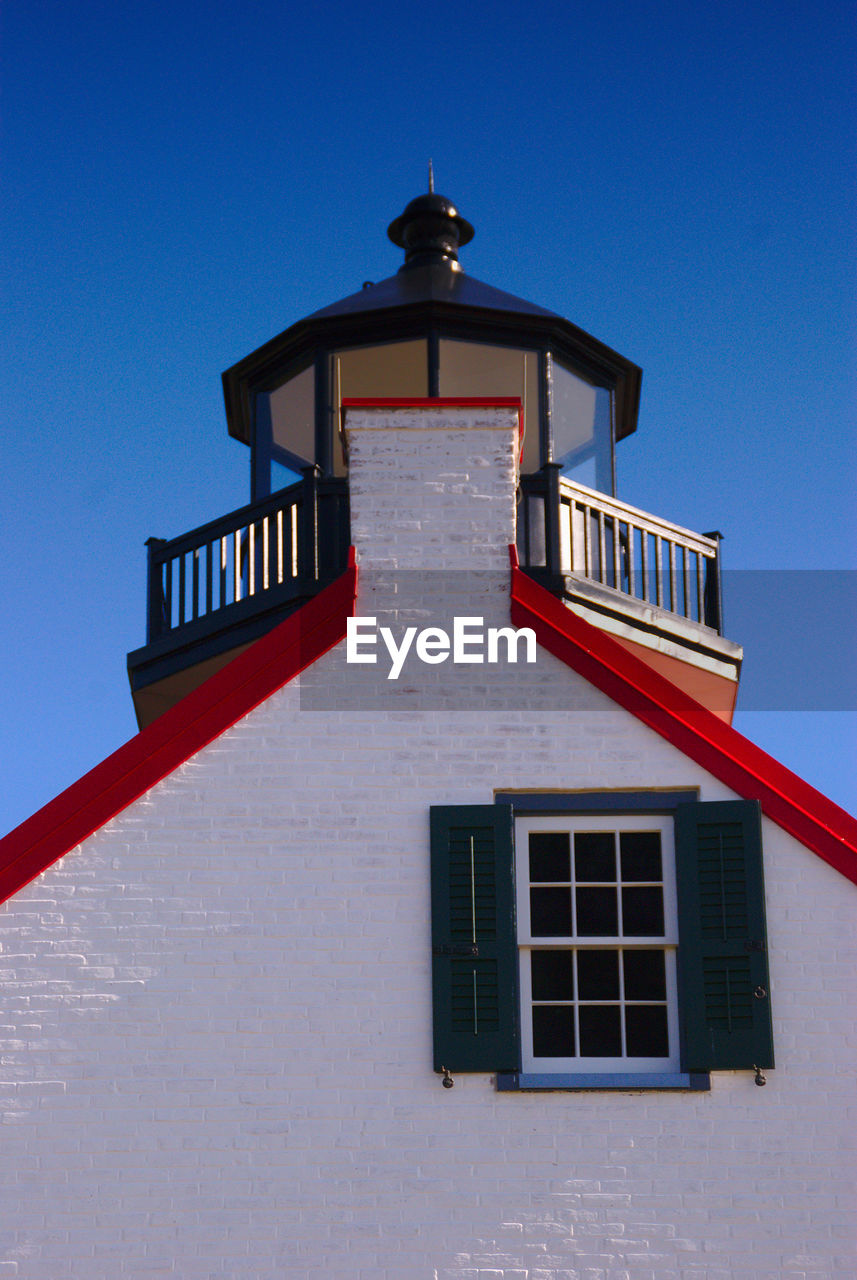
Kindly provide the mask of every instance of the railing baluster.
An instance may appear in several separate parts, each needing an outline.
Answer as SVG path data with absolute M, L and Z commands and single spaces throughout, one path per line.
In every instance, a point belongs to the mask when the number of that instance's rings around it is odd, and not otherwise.
M 298 504 L 294 503 L 291 509 L 291 527 L 290 550 L 291 576 L 293 579 L 298 577 L 301 567 L 299 562 L 298 545 Z
M 702 554 L 698 552 L 696 554 L 696 564 L 697 594 L 696 598 L 697 606 L 697 621 L 704 624 L 704 577 L 703 570 L 704 558 Z
M 589 505 L 581 503 L 581 507 L 584 517 L 584 576 L 592 578 L 592 568 L 591 521 Z
M 577 554 L 577 541 L 575 530 L 576 503 L 573 495 L 571 495 L 568 507 L 568 532 L 569 554 L 569 572 L 574 573 Z
M 660 609 L 664 609 L 664 554 L 661 548 L 661 540 L 659 535 L 655 534 L 655 582 L 657 590 L 657 605 Z
M 211 614 L 213 607 L 213 543 L 209 541 L 205 543 L 206 583 L 206 614 Z
M 683 570 L 684 592 L 684 617 L 691 617 L 690 598 L 690 565 L 689 560 L 690 552 L 688 548 L 682 548 Z
M 621 590 L 621 576 L 620 557 L 621 553 L 620 538 L 620 528 L 618 519 L 615 515 L 612 517 L 613 539 L 613 560 L 614 578 L 613 585 L 616 589 Z
M 185 597 L 186 575 L 186 552 L 179 557 L 179 582 L 178 605 L 178 612 L 177 625 L 181 626 L 185 621 Z
M 669 607 L 672 612 L 677 612 L 678 601 L 677 596 L 676 561 L 675 556 L 675 543 L 668 539 L 669 557 L 670 603 Z
M 255 545 L 256 541 L 255 536 L 255 522 L 250 522 L 248 526 L 248 541 L 247 545 L 248 555 L 248 596 L 251 597 L 255 595 Z
M 651 595 L 649 575 L 649 532 L 644 529 L 640 529 L 641 551 L 641 570 L 643 578 L 643 591 L 642 598 L 648 602 L 651 600 Z
M 283 579 L 283 509 L 281 508 L 277 511 L 276 532 L 277 572 L 277 584 L 282 583 Z
M 196 620 L 199 616 L 199 547 L 192 552 L 192 619 Z
M 218 607 L 223 608 L 226 603 L 226 592 L 228 557 L 227 535 L 220 537 L 220 562 L 219 585 L 219 596 Z
M 240 528 L 235 530 L 233 537 L 233 602 L 238 603 L 241 598 L 241 557 L 242 531 Z
M 174 559 L 170 558 L 166 563 L 165 567 L 166 571 L 165 580 L 165 613 L 167 630 L 171 630 L 173 626 L 172 615 L 172 605 L 173 593 L 172 588 Z
M 634 533 L 635 526 L 629 521 L 627 525 L 628 538 L 627 545 L 628 581 L 628 593 L 632 596 L 636 596 L 635 552 L 636 553 Z
M 599 511 L 599 582 L 605 582 L 608 577 L 608 564 L 605 563 L 608 558 L 606 551 L 604 533 L 604 512 Z

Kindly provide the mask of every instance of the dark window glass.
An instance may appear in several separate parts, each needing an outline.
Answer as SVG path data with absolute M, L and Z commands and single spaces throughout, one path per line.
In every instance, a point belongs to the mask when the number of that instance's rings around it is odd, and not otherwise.
M 667 1008 L 662 1005 L 628 1005 L 625 1010 L 626 1024 L 626 1052 L 629 1057 L 667 1057 L 669 1053 L 667 1018 Z
M 577 881 L 616 881 L 615 854 L 615 838 L 612 832 L 575 833 L 575 875 Z
M 534 832 L 529 835 L 529 858 L 530 878 L 531 882 L 570 881 L 570 839 L 568 833 Z
M 584 1005 L 579 1007 L 580 1055 L 592 1057 L 621 1057 L 621 1038 L 620 1009 L 618 1005 L 610 1006 Z
M 577 953 L 578 969 L 578 991 L 580 1000 L 618 1000 L 620 992 L 619 981 L 618 951 L 612 950 L 582 950 Z
M 534 1000 L 573 1000 L 573 980 L 572 953 L 568 951 L 534 950 L 531 955 L 532 996 Z
M 663 890 L 659 887 L 622 888 L 623 932 L 625 936 L 652 936 L 663 935 L 664 929 Z
M 570 890 L 566 888 L 530 888 L 531 928 L 533 936 L 569 936 L 571 932 L 571 901 Z
M 576 893 L 577 921 L 577 932 L 579 936 L 615 936 L 618 932 L 617 894 L 615 888 L 577 888 Z
M 630 1000 L 666 1000 L 666 980 L 664 951 L 642 951 L 624 951 L 623 956 L 625 999 Z
M 661 846 L 659 831 L 651 832 L 620 832 L 620 845 L 621 877 L 623 881 L 660 881 L 662 877 Z
M 537 1005 L 533 1007 L 533 1049 L 535 1057 L 566 1057 L 573 1056 L 575 1052 L 574 1013 L 572 1006 Z

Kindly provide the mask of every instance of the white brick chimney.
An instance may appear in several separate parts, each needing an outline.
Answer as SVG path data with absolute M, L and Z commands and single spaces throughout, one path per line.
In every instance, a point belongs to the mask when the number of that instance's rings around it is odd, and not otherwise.
M 519 410 L 508 400 L 489 405 L 439 401 L 419 406 L 344 404 L 348 452 L 352 541 L 363 569 L 427 569 L 508 570 L 508 546 L 515 542 L 515 527 Z

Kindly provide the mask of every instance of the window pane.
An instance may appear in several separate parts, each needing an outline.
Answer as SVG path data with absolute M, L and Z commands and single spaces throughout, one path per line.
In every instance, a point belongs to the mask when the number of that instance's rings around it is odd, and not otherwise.
M 667 1010 L 665 1005 L 628 1005 L 625 1010 L 626 1022 L 626 1049 L 628 1057 L 669 1057 L 669 1041 L 667 1023 Z
M 626 950 L 623 955 L 625 998 L 629 1000 L 666 1000 L 665 956 L 663 951 L 636 950 Z
M 531 930 L 533 936 L 569 936 L 571 932 L 571 901 L 570 890 L 565 888 L 532 888 L 530 892 Z
M 311 365 L 269 393 L 273 445 L 286 450 L 307 464 L 315 460 L 315 368 Z
M 334 474 L 343 474 L 345 469 L 338 432 L 342 399 L 349 397 L 406 397 L 423 398 L 428 396 L 428 353 L 426 339 L 408 341 L 345 349 L 332 353 L 330 374 L 331 386 L 331 400 L 334 412 Z
M 533 1008 L 532 1015 L 534 1057 L 569 1057 L 575 1054 L 574 1011 L 572 1006 L 551 1006 L 540 1005 Z
M 595 1006 L 585 1005 L 579 1007 L 580 1051 L 581 1056 L 600 1057 L 621 1057 L 621 1012 L 619 1006 Z
M 532 996 L 534 1000 L 573 1000 L 572 951 L 534 950 L 531 954 L 531 968 Z
M 623 881 L 662 881 L 662 871 L 660 833 L 656 831 L 648 832 L 635 832 L 620 832 L 621 877 Z
M 580 483 L 608 492 L 612 491 L 612 393 L 606 388 L 593 385 L 554 359 L 552 365 L 552 400 L 551 421 L 553 441 L 552 461 L 562 463 L 564 473 Z
M 611 888 L 577 888 L 576 893 L 577 921 L 577 933 L 581 936 L 616 936 L 618 932 L 618 915 L 616 890 Z
M 439 344 L 439 396 L 513 396 L 521 399 L 525 410 L 524 450 L 521 468 L 526 474 L 540 469 L 539 429 L 538 352 L 474 342 L 440 339 Z
M 574 843 L 575 849 L 575 875 L 577 881 L 616 881 L 615 858 L 615 838 L 612 832 L 575 833 Z
M 623 932 L 624 936 L 661 936 L 664 932 L 663 890 L 659 887 L 633 887 L 622 889 Z
M 584 951 L 578 951 L 578 991 L 580 1000 L 618 1000 L 620 995 L 619 978 L 618 951 L 609 950 L 601 951 Z
M 534 882 L 543 882 L 570 881 L 570 839 L 568 833 L 534 832 L 529 835 L 529 858 L 530 880 Z

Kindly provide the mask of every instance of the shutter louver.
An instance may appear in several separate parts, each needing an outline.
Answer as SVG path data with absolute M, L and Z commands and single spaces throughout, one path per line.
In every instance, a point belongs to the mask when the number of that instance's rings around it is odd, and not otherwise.
M 774 1064 L 765 918 L 760 806 L 755 802 L 683 803 L 676 811 L 676 849 L 679 914 L 679 946 L 678 959 L 684 1070 L 772 1068 Z
M 517 955 L 514 914 L 512 810 L 509 805 L 432 807 L 431 830 L 434 1057 L 435 1071 L 502 1071 L 518 1069 Z

